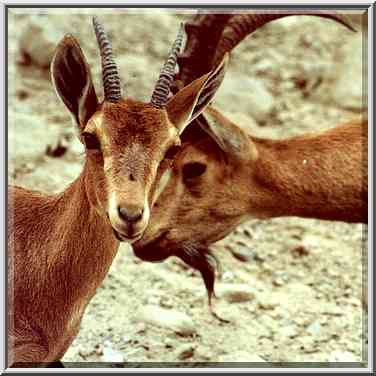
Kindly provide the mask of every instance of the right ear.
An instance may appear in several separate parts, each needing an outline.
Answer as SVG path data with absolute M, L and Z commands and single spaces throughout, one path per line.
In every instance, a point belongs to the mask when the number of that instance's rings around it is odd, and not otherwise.
M 94 114 L 98 106 L 98 101 L 93 84 L 89 67 L 77 40 L 72 35 L 66 35 L 58 45 L 51 63 L 51 74 L 53 84 L 58 95 L 63 102 L 74 117 L 78 126 L 82 130 L 91 116 Z
M 175 94 L 166 104 L 166 109 L 170 120 L 177 128 L 180 135 L 187 125 L 200 115 L 211 102 L 213 99 L 223 80 L 228 63 L 228 54 L 226 54 L 220 64 L 212 71 L 195 80 Z

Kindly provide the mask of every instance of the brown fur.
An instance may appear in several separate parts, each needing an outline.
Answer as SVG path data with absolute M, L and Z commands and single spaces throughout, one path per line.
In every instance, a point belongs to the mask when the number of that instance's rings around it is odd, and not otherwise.
M 103 280 L 117 251 L 119 242 L 115 238 L 111 227 L 107 218 L 100 215 L 90 203 L 86 190 L 90 173 L 90 163 L 87 163 L 81 176 L 62 193 L 54 196 L 47 196 L 18 187 L 10 187 L 9 194 L 8 222 L 9 228 L 8 237 L 9 309 L 8 313 L 9 335 L 9 365 L 20 362 L 51 362 L 61 358 L 77 334 L 82 315 L 86 306 Z
M 32 363 L 57 361 L 62 357 L 78 332 L 80 322 L 86 306 L 103 280 L 117 251 L 120 240 L 133 241 L 140 238 L 148 223 L 149 217 L 149 208 L 156 198 L 154 192 L 160 193 L 159 181 L 170 166 L 170 160 L 164 156 L 171 146 L 180 144 L 179 135 L 192 119 L 192 114 L 199 115 L 214 96 L 215 89 L 200 102 L 200 109 L 195 108 L 203 88 L 214 83 L 217 89 L 224 76 L 218 77 L 217 72 L 225 69 L 225 61 L 212 73 L 186 87 L 171 98 L 166 109 L 158 109 L 149 104 L 127 98 L 114 103 L 106 102 L 100 104 L 94 90 L 89 67 L 78 43 L 72 36 L 66 36 L 58 46 L 51 65 L 52 79 L 57 93 L 73 116 L 79 132 L 80 140 L 86 145 L 86 161 L 84 169 L 79 178 L 61 194 L 49 196 L 17 187 L 10 187 L 9 194 L 8 224 L 9 310 L 9 365 L 24 362 Z M 130 219 L 129 212 L 136 213 L 135 220 Z M 127 209 L 125 214 L 119 209 Z
M 367 151 L 367 121 L 348 123 L 321 133 L 299 136 L 284 140 L 266 140 L 243 134 L 243 141 L 238 134 L 237 145 L 241 142 L 252 150 L 245 158 L 225 153 L 211 137 L 203 134 L 187 144 L 175 162 L 172 178 L 154 208 L 149 226 L 142 239 L 134 244 L 136 254 L 145 259 L 164 257 L 184 243 L 206 246 L 224 237 L 239 224 L 250 218 L 266 218 L 286 216 L 293 216 L 350 222 L 367 222 L 368 198 L 367 180 L 368 176 Z M 206 172 L 196 178 L 184 180 L 183 167 L 197 161 L 206 166 Z M 223 136 L 227 135 L 230 140 L 234 132 L 234 124 L 214 110 L 210 108 L 211 115 L 215 116 L 223 128 Z

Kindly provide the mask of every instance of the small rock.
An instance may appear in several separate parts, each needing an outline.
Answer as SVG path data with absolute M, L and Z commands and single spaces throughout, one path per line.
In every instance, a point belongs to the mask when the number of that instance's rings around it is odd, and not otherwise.
M 234 280 L 235 278 L 235 274 L 230 271 L 225 271 L 222 275 L 221 280 L 224 282 L 230 282 Z
M 271 332 L 274 333 L 279 331 L 280 325 L 279 327 L 279 322 L 268 315 L 264 314 L 258 318 L 259 323 L 266 328 Z
M 172 348 L 173 346 L 173 341 L 172 339 L 167 337 L 167 338 L 164 339 L 164 344 L 166 348 Z
M 235 245 L 230 245 L 226 247 L 231 253 L 235 258 L 243 262 L 247 262 L 253 259 L 254 257 L 252 250 L 244 243 L 240 241 L 237 241 Z
M 80 346 L 78 350 L 78 354 L 84 359 L 85 359 L 90 355 L 94 352 L 93 351 L 87 348 L 85 348 L 82 346 Z
M 223 283 L 217 285 L 216 290 L 218 297 L 223 298 L 230 303 L 235 303 L 246 302 L 251 300 L 255 298 L 254 292 L 250 289 L 248 285 L 244 284 L 237 284 Z
M 239 350 L 241 351 L 236 351 L 230 354 L 226 354 L 221 356 L 218 358 L 218 362 L 234 362 L 253 363 L 263 363 L 266 361 L 265 360 L 256 354 L 249 353 L 245 351 Z
M 328 359 L 329 362 L 360 362 L 360 359 L 356 357 L 355 356 L 353 353 L 346 351 L 340 351 L 336 350 L 336 351 L 331 352 Z
M 276 286 L 281 286 L 285 284 L 288 280 L 289 278 L 287 273 L 285 272 L 275 272 L 273 275 L 273 284 Z
M 280 305 L 280 299 L 272 295 L 264 294 L 258 294 L 258 298 L 257 296 L 259 307 L 266 310 L 271 310 Z
M 176 357 L 180 360 L 184 360 L 190 358 L 194 355 L 195 350 L 195 346 L 191 344 L 183 344 L 177 348 L 175 352 Z
M 188 336 L 192 335 L 196 333 L 196 329 L 194 324 L 191 318 L 185 314 L 181 312 L 174 310 L 165 309 L 157 306 L 148 305 L 141 308 L 139 314 L 137 315 L 137 319 L 144 323 L 153 325 L 165 328 L 170 329 L 179 334 L 184 336 Z
M 291 249 L 291 252 L 299 256 L 307 256 L 309 253 L 309 249 L 303 245 L 299 245 Z
M 244 228 L 243 231 L 244 235 L 248 237 L 249 238 L 254 238 L 254 234 L 250 229 Z
M 278 330 L 278 335 L 280 335 L 282 337 L 293 338 L 297 336 L 298 334 L 297 330 L 296 330 L 295 326 L 291 325 L 283 327 Z
M 136 333 L 145 333 L 146 331 L 146 327 L 145 323 L 141 322 L 137 324 L 136 329 Z
M 124 358 L 122 354 L 119 352 L 109 347 L 104 347 L 103 350 L 103 355 L 101 356 L 101 360 L 104 362 L 119 363 L 124 362 Z
M 46 150 L 46 155 L 57 158 L 60 157 L 64 156 L 68 149 L 68 143 L 64 138 L 60 138 L 55 145 L 47 145 Z
M 321 329 L 321 325 L 319 321 L 315 321 L 309 325 L 306 329 L 307 332 L 312 335 L 318 335 L 320 333 Z

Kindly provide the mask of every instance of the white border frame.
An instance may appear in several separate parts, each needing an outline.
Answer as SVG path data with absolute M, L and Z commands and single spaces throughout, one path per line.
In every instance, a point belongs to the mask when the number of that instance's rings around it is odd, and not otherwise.
M 200 372 L 207 373 L 244 373 L 248 372 L 261 373 L 271 372 L 286 373 L 321 373 L 325 372 L 332 373 L 371 373 L 374 366 L 373 350 L 374 340 L 373 333 L 374 329 L 373 324 L 374 307 L 373 292 L 373 274 L 374 270 L 373 243 L 373 171 L 372 167 L 373 159 L 373 146 L 374 134 L 372 126 L 373 122 L 373 63 L 374 59 L 373 40 L 374 31 L 373 24 L 375 9 L 373 3 L 368 1 L 344 0 L 340 1 L 334 0 L 328 2 L 324 0 L 292 2 L 279 0 L 272 1 L 268 0 L 254 2 L 239 0 L 233 2 L 217 0 L 216 2 L 193 0 L 187 2 L 167 1 L 124 1 L 119 2 L 111 1 L 105 2 L 96 0 L 84 1 L 65 0 L 52 3 L 46 0 L 35 1 L 31 0 L 12 0 L 8 1 L 0 0 L 0 25 L 2 25 L 0 43 L 0 64 L 3 68 L 0 74 L 1 89 L 0 94 L 1 134 L 3 157 L 0 164 L 1 183 L 1 225 L 0 236 L 2 240 L 1 244 L 0 271 L 5 281 L 6 269 L 5 251 L 6 201 L 5 197 L 7 177 L 6 162 L 7 155 L 6 144 L 6 122 L 7 110 L 5 106 L 7 71 L 6 59 L 5 6 L 17 5 L 26 7 L 30 5 L 52 6 L 97 6 L 101 5 L 110 6 L 127 6 L 134 5 L 142 7 L 153 6 L 170 7 L 186 5 L 190 7 L 203 6 L 227 5 L 231 7 L 242 6 L 309 6 L 313 5 L 325 7 L 330 6 L 353 6 L 368 8 L 368 115 L 369 123 L 368 156 L 369 169 L 368 184 L 371 188 L 368 192 L 368 210 L 369 220 L 368 233 L 368 290 L 368 368 L 218 368 L 106 368 L 65 368 L 60 369 L 42 368 L 5 368 L 5 322 L 6 318 L 5 311 L 6 306 L 5 301 L 5 283 L 0 284 L 0 296 L 4 308 L 0 313 L 1 320 L 0 335 L 4 340 L 0 342 L 0 370 L 6 373 L 59 373 L 139 373 L 143 372 L 162 373 L 173 373 L 177 372 L 184 373 Z

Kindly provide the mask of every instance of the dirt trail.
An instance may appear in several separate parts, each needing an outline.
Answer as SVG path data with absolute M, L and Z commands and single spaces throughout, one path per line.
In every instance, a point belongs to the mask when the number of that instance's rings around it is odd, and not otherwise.
M 363 347 L 365 314 L 362 308 L 362 260 L 366 251 L 366 230 L 363 226 L 294 218 L 262 221 L 249 221 L 213 247 L 222 264 L 223 274 L 217 285 L 219 298 L 214 301 L 216 312 L 231 321 L 228 325 L 220 323 L 209 314 L 205 290 L 200 276 L 175 259 L 159 264 L 144 263 L 135 258 L 129 246 L 122 245 L 110 272 L 86 311 L 79 334 L 63 360 L 67 362 L 102 361 L 151 362 L 214 362 L 219 361 L 258 362 L 359 362 L 365 360 L 367 347 Z M 358 66 L 362 43 L 361 32 L 353 34 L 333 22 L 307 17 L 292 17 L 267 25 L 241 44 L 233 55 L 224 84 L 216 101 L 217 106 L 255 135 L 277 138 L 330 127 L 344 120 L 358 115 L 363 109 L 359 94 L 361 83 Z M 9 18 L 9 179 L 11 183 L 48 192 L 60 192 L 79 174 L 83 160 L 83 152 L 67 112 L 55 95 L 48 72 L 40 68 L 35 61 L 21 65 L 20 40 L 32 55 L 38 56 L 65 33 L 70 32 L 78 38 L 91 66 L 96 86 L 100 89 L 99 58 L 90 18 L 93 11 L 65 11 L 12 11 Z M 189 18 L 189 12 L 147 10 L 131 12 L 117 9 L 96 11 L 109 32 L 127 94 L 142 100 L 148 100 L 162 63 L 181 21 Z M 61 158 L 48 157 L 45 152 L 47 146 L 54 146 L 63 136 L 68 147 L 67 153 Z M 41 28 L 37 43 L 32 44 L 27 41 L 35 31 L 24 32 L 32 27 Z M 248 261 L 242 262 L 232 255 L 240 252 Z M 168 322 L 156 323 L 154 319 L 163 314 Z

